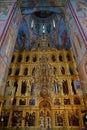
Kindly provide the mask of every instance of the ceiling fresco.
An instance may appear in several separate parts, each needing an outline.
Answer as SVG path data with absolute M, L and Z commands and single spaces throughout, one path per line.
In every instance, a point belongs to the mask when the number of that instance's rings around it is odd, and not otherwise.
M 18 49 L 22 50 L 24 49 L 28 50 L 29 49 L 35 48 L 35 45 L 36 41 L 39 37 L 43 37 L 43 35 L 48 37 L 52 40 L 51 41 L 52 46 L 58 49 L 62 49 L 64 48 L 68 50 L 71 46 L 69 36 L 66 25 L 66 23 L 63 16 L 53 13 L 51 14 L 46 16 L 46 18 L 42 18 L 42 16 L 41 15 L 37 16 L 36 14 L 33 14 L 23 18 L 22 22 L 21 23 L 18 34 L 17 41 L 16 50 Z
M 22 14 L 31 14 L 31 13 L 36 11 L 39 10 L 48 10 L 53 11 L 57 13 L 62 13 L 61 9 L 64 8 L 67 0 L 54 0 L 56 1 L 52 0 L 19 0 L 19 3 L 21 8 Z
M 35 43 L 38 38 L 44 35 L 50 38 L 53 46 L 59 49 L 64 49 L 62 48 L 69 49 L 70 49 L 70 42 L 66 25 L 64 18 L 64 14 L 63 10 L 65 7 L 67 0 L 33 0 L 18 0 L 19 5 L 22 13 L 23 18 L 19 29 L 16 43 L 15 50 L 19 49 L 21 50 L 34 48 L 35 47 Z M 11 0 L 7 0 L 7 1 L 11 1 L 12 2 Z

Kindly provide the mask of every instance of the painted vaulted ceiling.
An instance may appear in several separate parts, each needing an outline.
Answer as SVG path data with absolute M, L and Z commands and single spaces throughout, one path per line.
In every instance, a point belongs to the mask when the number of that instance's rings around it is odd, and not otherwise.
M 18 0 L 21 10 L 23 17 L 23 18 L 18 34 L 17 43 L 16 48 L 22 49 L 35 48 L 36 43 L 35 45 L 36 40 L 44 34 L 45 35 L 51 39 L 52 46 L 58 49 L 70 49 L 71 47 L 71 46 L 67 29 L 64 17 L 64 11 L 66 4 L 67 0 Z M 65 41 L 65 45 L 64 43 Z
M 31 13 L 33 11 L 34 12 L 38 10 L 49 10 L 54 11 L 58 13 L 59 12 L 60 13 L 61 12 L 59 8 L 64 8 L 66 4 L 67 0 L 19 0 L 19 2 L 21 9 L 23 13 Z
M 58 49 L 70 49 L 71 47 L 69 36 L 67 29 L 66 23 L 65 20 L 64 12 L 66 4 L 68 0 L 17 0 L 19 4 L 21 11 L 23 17 L 21 23 L 18 33 L 16 45 L 15 50 L 21 49 L 20 50 L 26 49 L 30 49 L 35 48 L 35 43 L 37 39 L 43 35 L 43 34 L 51 39 L 52 46 Z M 17 1 L 15 0 L 2 0 L 5 1 Z

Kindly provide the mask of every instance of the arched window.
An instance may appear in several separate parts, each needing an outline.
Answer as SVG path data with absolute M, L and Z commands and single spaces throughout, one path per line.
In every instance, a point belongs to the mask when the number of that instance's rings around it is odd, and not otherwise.
M 30 57 L 28 56 L 26 56 L 26 62 L 28 62 Z
M 19 55 L 17 61 L 20 62 L 22 61 L 22 55 Z
M 12 62 L 14 62 L 15 58 L 15 56 L 13 54 L 11 61 Z
M 25 95 L 27 87 L 25 80 L 24 82 L 22 82 L 21 90 L 21 94 Z
M 52 55 L 52 61 L 55 62 L 56 60 L 55 55 Z
M 63 56 L 59 55 L 59 61 L 63 61 L 62 57 Z
M 33 62 L 36 62 L 37 61 L 37 57 L 35 56 L 33 56 Z
M 12 68 L 9 68 L 8 76 L 9 75 L 13 74 L 12 73 Z
M 66 95 L 68 95 L 69 91 L 68 90 L 68 85 L 67 81 L 63 81 L 62 83 L 63 89 L 63 93 Z
M 67 61 L 71 61 L 71 56 L 68 54 L 66 55 Z
M 63 66 L 61 69 L 61 73 L 64 74 L 65 74 L 65 70 Z
M 16 76 L 19 75 L 20 71 L 20 67 L 17 67 L 15 73 Z
M 25 68 L 24 71 L 24 72 L 25 77 L 28 73 L 28 68 Z
M 74 73 L 72 67 L 69 66 L 69 71 L 72 76 Z

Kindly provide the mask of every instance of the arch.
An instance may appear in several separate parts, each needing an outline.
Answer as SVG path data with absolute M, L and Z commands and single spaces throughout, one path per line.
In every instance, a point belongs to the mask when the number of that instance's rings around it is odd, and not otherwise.
M 45 101 L 49 103 L 50 105 L 50 109 L 52 105 L 53 105 L 52 100 L 52 99 L 48 97 L 47 97 L 43 99 L 44 98 L 40 97 L 38 102 L 37 103 L 37 104 L 39 107 L 41 103 Z
M 48 100 L 44 100 L 39 103 L 39 107 L 40 109 L 44 107 L 44 108 L 48 108 L 51 109 L 51 106 L 49 101 Z
M 51 128 L 51 106 L 49 101 L 45 99 L 43 100 L 39 103 L 39 113 L 40 127 L 43 128 Z

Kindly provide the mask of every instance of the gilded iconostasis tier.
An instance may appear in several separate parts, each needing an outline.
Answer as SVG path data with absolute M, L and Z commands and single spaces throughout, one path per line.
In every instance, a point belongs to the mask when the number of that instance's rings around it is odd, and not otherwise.
M 79 128 L 84 128 L 86 124 L 86 116 L 84 112 L 85 110 L 85 106 L 82 92 L 82 88 L 80 82 L 73 53 L 72 51 L 51 49 L 50 39 L 42 39 L 38 39 L 37 44 L 37 48 L 30 51 L 17 51 L 13 53 L 13 55 L 10 66 L 8 76 L 5 93 L 6 102 L 5 100 L 3 112 L 4 112 L 4 110 L 7 117 L 6 124 L 9 128 L 9 126 L 16 127 L 17 124 L 20 127 L 24 127 L 26 126 L 32 128 L 38 129 L 43 128 L 51 128 L 56 129 L 60 128 L 61 129 L 66 128 L 75 130 L 79 130 Z

